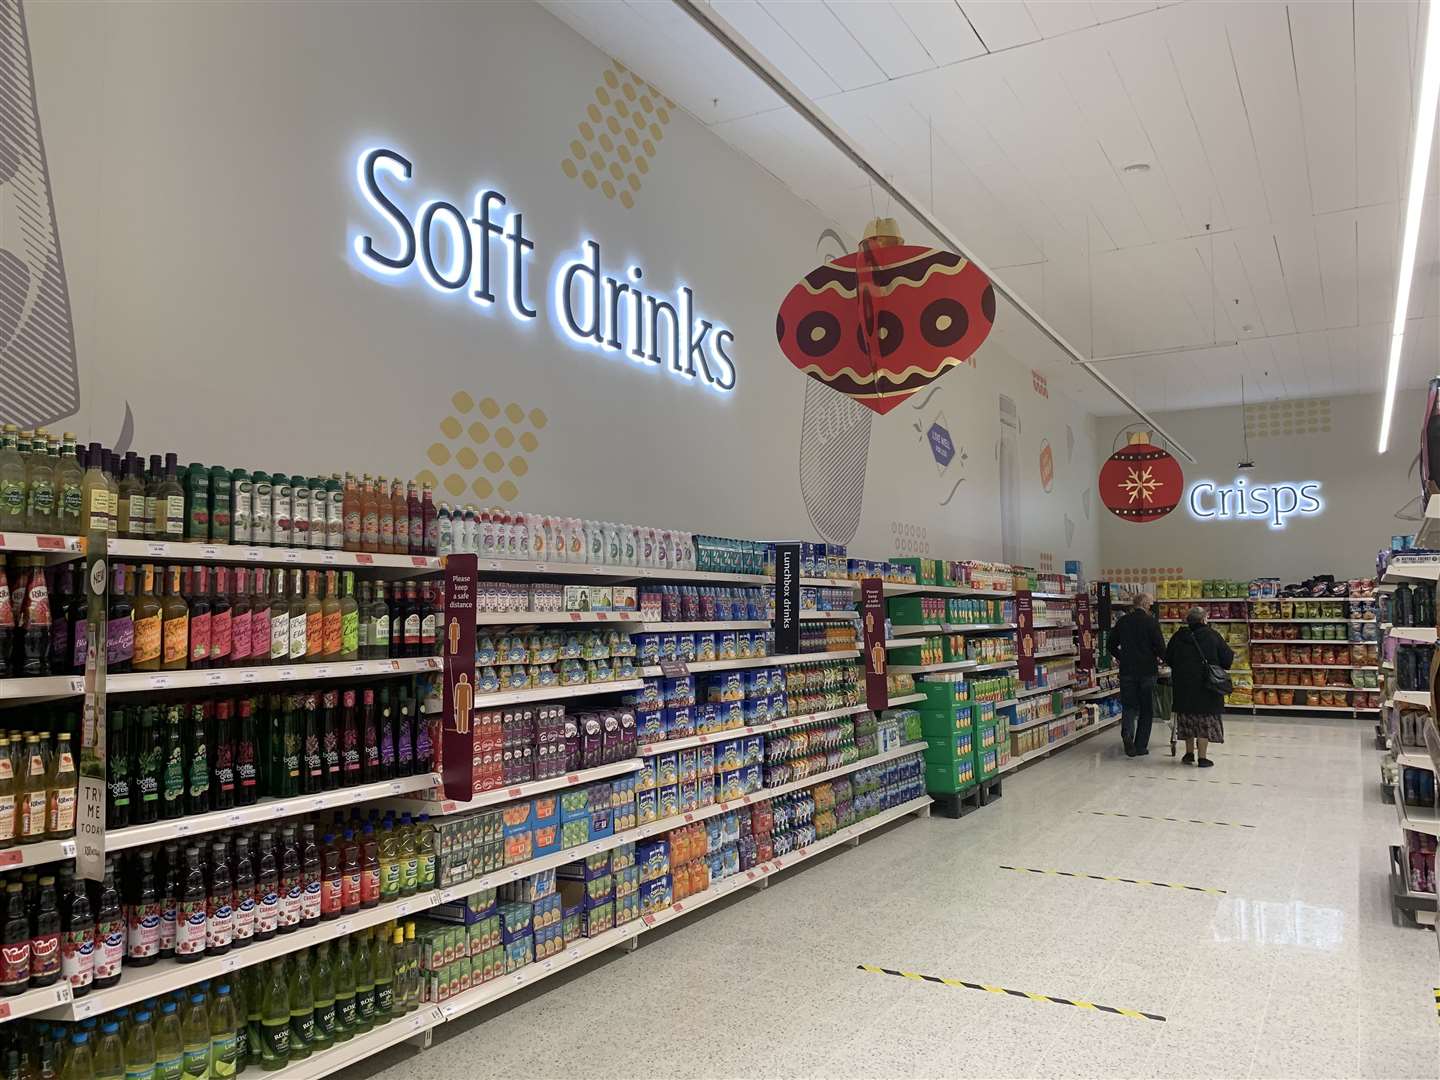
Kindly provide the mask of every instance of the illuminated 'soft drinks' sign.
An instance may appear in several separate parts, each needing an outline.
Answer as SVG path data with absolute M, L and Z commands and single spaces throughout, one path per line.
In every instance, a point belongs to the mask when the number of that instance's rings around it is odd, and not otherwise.
M 1294 516 L 1309 517 L 1319 515 L 1325 508 L 1320 494 L 1321 484 L 1315 481 L 1261 485 L 1248 483 L 1244 478 L 1237 478 L 1230 487 L 1222 487 L 1210 481 L 1197 481 L 1190 486 L 1187 493 L 1187 506 L 1191 516 L 1198 520 L 1257 521 L 1264 520 L 1273 529 L 1284 528 L 1288 518 Z
M 523 322 L 540 317 L 526 276 L 536 243 L 526 235 L 522 211 L 503 212 L 509 201 L 499 190 L 481 189 L 474 193 L 471 216 L 446 199 L 428 199 L 408 210 L 401 203 L 416 170 L 412 162 L 395 150 L 375 147 L 360 154 L 356 164 L 356 184 L 362 200 L 389 227 L 378 237 L 362 231 L 352 238 L 352 251 L 364 269 L 389 278 L 414 274 L 442 295 L 466 295 L 474 304 L 489 307 L 502 297 L 512 317 Z M 643 268 L 634 265 L 615 277 L 605 271 L 599 242 L 586 238 L 577 251 L 555 262 L 550 277 L 550 320 L 575 344 L 624 355 L 636 363 L 670 371 L 672 375 L 724 392 L 734 390 L 738 376 L 730 350 L 735 338 L 731 331 L 696 315 L 694 291 L 682 284 L 663 300 L 644 281 Z

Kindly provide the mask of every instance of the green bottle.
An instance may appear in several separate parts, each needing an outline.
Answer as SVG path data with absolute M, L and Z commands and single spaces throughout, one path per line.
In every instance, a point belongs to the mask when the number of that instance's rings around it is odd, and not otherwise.
M 183 1068 L 183 1044 L 180 1021 L 175 1000 L 165 1000 L 160 1004 L 159 1015 L 155 1025 L 156 1064 L 154 1074 L 155 1080 L 182 1080 Z
M 25 461 L 17 448 L 18 431 L 14 423 L 6 423 L 0 436 L 0 531 L 24 532 L 27 506 L 27 473 Z
M 314 1039 L 314 1007 L 308 951 L 302 950 L 291 955 L 289 979 L 290 1061 L 297 1061 L 309 1056 Z
M 101 1025 L 99 1038 L 94 1053 L 94 1075 L 97 1080 L 123 1080 L 125 1075 L 124 1056 L 118 1021 L 110 1020 Z
M 394 993 L 395 957 L 392 948 L 393 937 L 390 923 L 377 928 L 372 947 L 375 993 L 375 1017 L 377 1023 L 385 1023 L 399 1014 Z
M 149 1010 L 141 1010 L 135 1014 L 134 1022 L 125 1041 L 125 1080 L 152 1080 L 156 1071 L 157 1061 L 156 1035 Z
M 290 1019 L 289 996 L 282 959 L 276 959 L 271 961 L 265 974 L 262 1001 L 261 1068 L 266 1071 L 274 1071 L 284 1068 L 289 1059 L 289 1023 Z
M 409 813 L 403 813 L 398 830 L 398 853 L 400 873 L 399 892 L 402 897 L 410 897 L 415 895 L 419 886 L 419 861 L 417 847 L 416 830 Z
M 375 982 L 370 936 L 368 932 L 361 932 L 354 935 L 353 965 L 354 969 L 356 1007 L 358 1016 L 357 1034 L 364 1034 L 373 1028 L 376 1017 Z
M 182 1067 L 182 1080 L 209 1080 L 210 1040 L 210 1024 L 205 995 L 198 991 L 190 994 L 188 1007 L 182 1012 L 181 1023 L 182 1046 L 183 1050 Z
M 321 942 L 317 948 L 311 976 L 312 995 L 314 1004 L 315 1030 L 313 1048 L 318 1051 L 328 1048 L 336 1040 L 336 1027 L 335 974 L 330 955 L 330 942 Z
M 245 1002 L 247 1065 L 259 1065 L 262 1060 L 263 1037 L 262 1032 L 262 982 L 263 968 L 257 966 L 244 969 L 239 973 L 245 980 L 246 986 L 244 997 Z
M 64 432 L 60 461 L 56 468 L 56 531 L 65 535 L 78 535 L 81 531 L 84 471 L 79 465 L 76 453 L 76 438 L 73 432 Z
M 223 983 L 217 987 L 215 999 L 209 1011 L 210 1031 L 210 1075 L 217 1080 L 226 1080 L 236 1075 L 238 1067 L 238 1045 L 237 1030 L 241 1027 L 230 985 Z
M 81 1030 L 73 1033 L 70 1046 L 61 1071 L 61 1080 L 95 1080 L 94 1062 L 89 1043 L 89 1034 L 85 1031 Z
M 397 899 L 400 895 L 401 875 L 399 844 L 392 818 L 387 816 L 381 825 L 378 852 L 380 868 L 380 898 L 382 903 Z
M 337 1042 L 349 1040 L 358 1030 L 359 1023 L 353 964 L 348 938 L 342 938 L 337 942 L 334 969 L 336 1017 L 335 1038 Z

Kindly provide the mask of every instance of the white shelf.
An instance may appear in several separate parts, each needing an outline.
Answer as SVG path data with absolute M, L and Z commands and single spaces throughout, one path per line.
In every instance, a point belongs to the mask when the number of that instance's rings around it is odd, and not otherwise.
M 1111 716 L 1099 720 L 1095 723 L 1079 729 L 1045 746 L 1036 748 L 1018 757 L 1014 757 L 997 771 L 996 776 L 1012 770 L 1027 762 L 1047 755 L 1051 752 L 1089 735 L 1112 726 L 1120 721 L 1120 716 Z
M 443 560 L 435 556 L 355 552 L 335 549 L 258 546 L 124 539 L 109 539 L 106 552 L 112 557 L 129 560 L 164 560 L 293 566 L 380 571 L 386 576 L 409 576 L 439 572 L 443 567 Z
M 619 761 L 549 778 L 498 788 L 475 795 L 469 800 L 457 800 L 426 798 L 403 798 L 390 804 L 415 814 L 424 813 L 432 816 L 441 816 L 478 810 L 543 793 L 577 786 L 638 771 L 643 765 L 637 756 Z M 436 787 L 441 782 L 437 776 Z
M 365 1061 L 375 1053 L 420 1034 L 441 1024 L 444 1018 L 439 1008 L 427 1002 L 411 1013 L 375 1026 L 368 1032 L 352 1036 L 349 1040 L 335 1042 L 323 1050 L 312 1049 L 309 1057 L 291 1063 L 280 1070 L 266 1074 L 276 1080 L 319 1080 L 340 1070 Z
M 928 699 L 926 694 L 922 693 L 914 693 L 907 695 L 902 695 L 888 700 L 887 708 L 899 707 L 908 704 L 924 701 Z
M 625 680 L 613 680 L 609 682 L 589 683 L 571 686 L 539 687 L 477 695 L 473 702 L 472 709 L 481 710 L 499 706 L 537 701 L 542 702 L 568 698 L 643 689 L 646 684 L 642 678 Z
M 106 694 L 131 693 L 171 689 L 201 689 L 219 686 L 231 686 L 293 681 L 391 676 L 440 671 L 443 664 L 439 656 L 252 667 L 243 667 L 122 674 L 106 677 Z
M 817 661 L 856 658 L 861 655 L 859 650 L 824 651 L 796 654 L 786 654 L 713 661 L 687 663 L 688 670 L 691 674 L 769 666 L 783 666 Z M 662 675 L 662 668 L 653 665 L 640 668 L 640 674 L 649 677 L 658 677 Z
M 75 858 L 76 841 L 72 839 L 44 841 L 27 845 L 18 844 L 0 851 L 0 870 L 9 870 L 41 865 Z
M 427 773 L 330 791 L 282 799 L 265 799 L 248 806 L 107 830 L 105 843 L 107 853 L 230 828 L 317 812 L 400 795 L 414 791 L 426 790 L 442 782 L 438 774 Z
M 1248 641 L 1248 645 L 1265 644 L 1306 645 L 1360 645 L 1364 644 L 1375 645 L 1374 641 L 1364 642 L 1345 639 L 1315 639 L 1311 638 L 1267 639 L 1253 638 Z
M 1031 592 L 1032 598 L 1039 599 L 1073 600 L 1077 594 L 1068 593 L 1040 592 Z
M 802 610 L 799 617 L 801 622 L 823 620 L 858 621 L 860 617 L 860 613 L 856 611 L 840 611 Z
M 1430 771 L 1435 771 L 1433 763 L 1428 753 L 1417 749 L 1396 749 L 1392 747 L 1392 753 L 1397 763 L 1408 767 Z
M 1170 603 L 1194 605 L 1198 604 L 1243 603 L 1249 602 L 1249 597 L 1234 597 L 1214 598 L 1192 597 L 1186 598 L 1166 597 L 1157 599 L 1158 603 L 1163 604 Z
M 641 745 L 636 752 L 640 758 L 693 747 L 726 741 L 744 736 L 771 732 L 820 721 L 859 714 L 868 711 L 868 706 L 863 704 L 782 718 L 765 724 L 745 726 Z
M 1345 685 L 1311 686 L 1302 686 L 1294 684 L 1271 684 L 1253 683 L 1253 689 L 1272 689 L 1359 693 L 1380 693 L 1379 687 L 1357 687 Z
M 73 1000 L 71 985 L 62 978 L 57 983 L 47 987 L 32 989 L 11 997 L 0 999 L 0 1022 L 13 1020 L 67 1004 Z
M 923 638 L 914 638 L 897 637 L 887 639 L 884 644 L 886 649 L 891 649 L 922 646 L 926 643 Z
M 985 663 L 977 663 L 971 670 L 977 673 L 982 672 L 1015 668 L 1018 666 L 1018 661 L 1014 659 L 1009 660 Z
M 1035 622 L 1032 629 L 1074 629 L 1076 625 L 1074 622 Z
M 1399 582 L 1419 580 L 1424 581 L 1435 581 L 1440 578 L 1440 556 L 1418 557 L 1407 561 L 1399 561 L 1393 558 L 1388 564 L 1382 579 L 1383 583 L 1391 584 Z
M 546 612 L 514 611 L 510 612 L 477 612 L 476 617 L 476 626 L 517 626 L 600 623 L 613 624 L 634 624 L 642 621 L 642 613 L 633 611 L 592 611 L 584 612 L 574 611 Z
M 814 577 L 801 577 L 800 582 L 801 586 L 807 586 L 843 589 L 858 591 L 860 587 L 860 582 L 854 579 L 844 578 Z M 773 574 L 766 579 L 773 585 Z
M 1013 698 L 1004 700 L 991 702 L 986 701 L 978 702 L 974 704 L 991 704 L 997 712 L 1002 709 L 1016 706 L 1018 703 L 1017 699 Z
M 1245 621 L 1256 624 L 1329 624 L 1348 623 L 1352 621 L 1363 622 L 1373 620 L 1354 620 L 1347 618 L 1251 618 L 1247 620 L 1214 620 L 1218 621 Z
M 1013 630 L 1017 628 L 1017 624 L 1008 622 L 999 623 L 982 623 L 978 624 L 950 623 L 943 624 L 943 630 L 948 633 L 969 633 Z
M 1430 495 L 1426 502 L 1424 517 L 1416 531 L 1414 544 L 1416 548 L 1429 549 L 1440 548 L 1440 495 Z
M 1395 801 L 1398 822 L 1401 829 L 1440 837 L 1440 819 L 1433 808 L 1407 806 L 1397 794 Z
M 894 583 L 885 583 L 883 593 L 887 596 L 922 594 L 967 597 L 976 597 L 1002 599 L 1014 597 L 1015 593 L 1011 591 L 980 589 L 958 586 L 921 585 Z
M 26 702 L 77 696 L 84 692 L 84 681 L 82 676 L 43 676 L 33 677 L 20 676 L 12 678 L 0 679 L 0 702 Z
M 1281 711 L 1312 711 L 1335 712 L 1348 712 L 1355 711 L 1349 706 L 1282 705 L 1276 704 L 1244 703 L 1233 703 L 1226 701 L 1226 707 L 1233 709 L 1247 709 L 1251 708 Z M 1282 689 L 1316 689 L 1308 688 L 1285 687 Z
M 1429 691 L 1397 690 L 1391 695 L 1394 702 L 1428 707 L 1431 702 L 1431 695 Z
M 892 625 L 891 632 L 897 635 L 937 636 L 946 633 L 946 626 L 942 623 L 934 624 L 914 624 Z
M 497 559 L 482 555 L 477 558 L 477 572 L 482 575 L 536 575 L 594 581 L 673 580 L 769 585 L 773 583 L 773 574 L 751 574 L 715 571 L 704 571 L 641 566 L 597 564 L 585 562 L 545 561 Z M 825 585 L 837 584 L 826 579 Z M 813 579 L 804 579 L 805 584 Z
M 971 669 L 975 667 L 975 662 L 966 660 L 967 661 L 954 661 L 920 665 L 890 665 L 889 671 L 898 674 L 909 674 L 913 675 L 934 672 L 939 672 Z
M 1437 632 L 1435 627 L 1402 627 L 1396 626 L 1387 630 L 1387 636 L 1396 640 L 1424 643 L 1435 643 L 1437 639 Z M 1439 495 L 1432 498 L 1440 498 Z
M 772 625 L 771 620 L 740 620 L 736 621 L 663 622 L 644 622 L 638 624 L 640 632 L 666 633 L 673 632 L 719 631 L 730 629 L 769 629 Z
M 1120 690 L 1118 686 L 1111 688 L 1102 688 L 1098 687 L 1077 691 L 1075 695 L 1076 699 L 1093 700 L 1098 700 L 1107 697 L 1119 694 Z
M 1072 656 L 1077 655 L 1078 650 L 1073 646 L 1058 650 L 1038 651 L 1033 655 L 1036 660 L 1062 656 Z
M 1251 657 L 1251 669 L 1264 668 L 1341 670 L 1378 670 L 1378 665 L 1324 664 L 1272 663 L 1257 660 Z
M 1058 683 L 1031 689 L 1021 689 L 1017 691 L 1016 698 L 1021 699 L 1044 693 L 1049 693 L 1058 690 L 1073 686 L 1073 679 Z
M 84 537 L 76 536 L 19 532 L 0 532 L 0 554 L 23 554 L 29 556 L 38 555 L 43 557 L 42 561 L 47 565 L 75 560 L 85 553 L 86 543 Z

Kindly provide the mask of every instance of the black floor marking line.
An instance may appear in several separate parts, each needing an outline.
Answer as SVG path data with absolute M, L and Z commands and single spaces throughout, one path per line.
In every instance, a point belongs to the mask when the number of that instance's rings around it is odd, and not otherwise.
M 1149 780 L 1162 780 L 1178 782 L 1206 783 L 1214 785 L 1237 786 L 1246 786 L 1262 788 L 1274 788 L 1276 785 L 1234 781 L 1225 781 L 1188 777 L 1143 775 L 1141 774 L 1127 774 L 1129 778 Z
M 1157 1014 L 1096 1004 L 1091 1002 L 1064 998 L 955 979 L 902 971 L 864 964 L 859 964 L 856 969 L 873 973 L 884 974 L 912 980 L 943 985 L 955 988 L 965 988 L 1037 1001 L 1065 1005 L 1083 1009 L 1108 1013 L 1138 1019 L 1166 1022 L 1166 1017 Z
M 1440 987 L 1436 987 L 1434 990 L 1435 1004 L 1437 1016 L 1437 1020 L 1440 1020 Z
M 1000 864 L 1001 869 L 1039 874 L 1150 886 L 1185 891 L 1193 891 L 1217 895 L 1226 895 L 1228 890 L 1127 878 L 1050 869 L 1023 867 Z
M 1184 819 L 1143 814 L 1133 814 L 1118 812 L 1091 810 L 1076 810 L 1077 813 L 1099 816 L 1103 816 L 1183 823 L 1189 823 L 1216 826 L 1236 827 L 1248 829 L 1257 829 L 1258 825 L 1196 819 Z

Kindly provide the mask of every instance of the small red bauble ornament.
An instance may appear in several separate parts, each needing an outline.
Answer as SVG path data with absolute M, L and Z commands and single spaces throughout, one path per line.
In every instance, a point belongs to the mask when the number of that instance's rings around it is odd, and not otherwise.
M 859 250 L 816 267 L 788 292 L 777 315 L 777 340 L 784 355 L 798 370 L 882 415 L 953 368 L 969 360 L 989 334 L 995 318 L 995 294 L 988 277 L 973 264 L 953 252 L 903 244 L 893 219 L 880 219 L 870 224 Z
M 1145 523 L 1163 518 L 1176 508 L 1182 496 L 1184 484 L 1183 472 L 1175 458 L 1165 450 L 1151 443 L 1149 433 L 1132 433 L 1127 445 L 1114 452 L 1100 469 L 1098 484 L 1100 497 L 1106 508 L 1123 520 L 1135 523 Z

